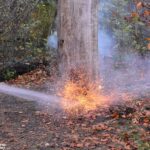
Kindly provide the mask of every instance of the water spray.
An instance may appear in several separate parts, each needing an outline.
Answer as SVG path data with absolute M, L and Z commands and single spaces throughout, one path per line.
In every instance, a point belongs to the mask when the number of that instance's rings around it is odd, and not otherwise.
M 48 94 L 35 91 L 27 89 L 21 88 L 16 87 L 12 86 L 2 83 L 0 85 L 0 93 L 9 95 L 21 98 L 32 101 L 35 101 L 39 103 L 40 104 L 52 105 L 56 105 L 60 102 L 60 98 L 58 96 L 54 95 L 52 95 Z

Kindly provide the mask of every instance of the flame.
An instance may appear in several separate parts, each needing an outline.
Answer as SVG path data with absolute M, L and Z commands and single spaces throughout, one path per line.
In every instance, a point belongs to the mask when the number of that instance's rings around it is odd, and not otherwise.
M 63 89 L 59 94 L 62 98 L 62 99 L 61 103 L 64 109 L 69 111 L 76 110 L 76 111 L 81 110 L 89 111 L 90 110 L 94 110 L 99 106 L 105 103 L 106 101 L 106 96 L 101 95 L 101 92 L 102 88 L 98 82 L 91 82 L 93 81 L 89 80 L 88 75 L 84 72 L 80 70 L 72 70 L 69 76 L 69 80 L 65 81 L 65 83 L 63 87 Z

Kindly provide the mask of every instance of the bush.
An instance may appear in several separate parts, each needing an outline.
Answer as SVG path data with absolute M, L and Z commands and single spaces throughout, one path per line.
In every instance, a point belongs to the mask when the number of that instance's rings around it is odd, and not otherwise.
M 16 77 L 16 70 L 10 69 L 6 69 L 2 74 L 4 78 L 4 80 L 8 80 L 12 79 Z

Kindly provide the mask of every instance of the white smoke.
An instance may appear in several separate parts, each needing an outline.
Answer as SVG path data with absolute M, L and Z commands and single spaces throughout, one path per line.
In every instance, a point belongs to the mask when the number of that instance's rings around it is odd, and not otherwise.
M 106 22 L 112 19 L 108 15 L 103 13 L 103 8 L 107 7 L 107 4 L 112 7 L 112 11 L 113 10 L 118 7 L 113 4 L 112 6 L 112 1 L 110 1 L 100 0 L 100 4 L 99 23 L 100 21 L 99 30 L 99 44 L 100 66 L 100 71 L 102 80 L 105 88 L 107 92 L 105 93 L 114 92 L 114 91 L 119 94 L 127 93 L 138 96 L 142 96 L 147 94 L 150 93 L 150 57 L 148 54 L 146 57 L 142 57 L 139 53 L 132 49 L 132 48 L 127 50 L 127 48 L 122 46 L 121 51 L 117 49 L 116 44 L 117 43 L 114 39 L 114 37 L 113 32 L 108 32 L 111 27 L 111 23 L 107 23 L 107 27 L 102 26 L 101 24 L 102 22 Z
M 58 47 L 58 41 L 57 32 L 55 31 L 54 33 L 48 36 L 47 45 L 48 48 L 57 49 Z

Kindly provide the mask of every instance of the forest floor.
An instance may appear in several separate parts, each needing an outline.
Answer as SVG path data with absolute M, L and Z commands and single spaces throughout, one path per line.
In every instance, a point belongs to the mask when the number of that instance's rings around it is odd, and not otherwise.
M 27 101 L 23 99 L 18 98 L 1 94 L 0 95 L 0 150 L 93 150 L 149 150 L 150 148 L 150 95 L 133 100 L 128 101 L 119 104 L 97 108 L 97 110 L 92 111 L 82 114 L 83 113 L 78 114 L 70 115 L 58 109 L 51 108 L 47 109 L 43 109 L 44 107 L 39 106 L 37 102 L 31 101 Z M 47 80 L 46 74 L 41 70 L 36 70 L 21 76 L 16 79 L 9 82 L 10 84 L 25 85 L 28 87 L 36 85 L 39 86 Z

